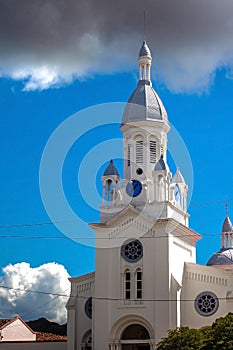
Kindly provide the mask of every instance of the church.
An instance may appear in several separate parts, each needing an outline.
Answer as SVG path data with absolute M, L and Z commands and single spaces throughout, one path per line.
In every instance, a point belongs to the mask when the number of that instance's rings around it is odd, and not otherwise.
M 85 275 L 71 278 L 71 294 L 67 304 L 68 320 L 68 350 L 154 350 L 159 340 L 167 335 L 167 330 L 182 326 L 197 328 L 212 324 L 216 318 L 226 315 L 229 311 L 233 311 L 233 227 L 227 214 L 222 227 L 222 242 L 221 249 L 211 257 L 206 265 L 196 264 L 196 243 L 202 237 L 189 227 L 189 215 L 187 211 L 187 198 L 188 186 L 179 168 L 173 176 L 167 163 L 167 136 L 170 130 L 166 109 L 152 85 L 150 73 L 152 60 L 150 49 L 144 41 L 138 55 L 139 75 L 138 85 L 130 97 L 124 111 L 120 128 L 123 135 L 124 163 L 124 173 L 122 179 L 112 159 L 102 175 L 102 203 L 100 207 L 100 223 L 89 223 L 96 235 L 96 271 Z

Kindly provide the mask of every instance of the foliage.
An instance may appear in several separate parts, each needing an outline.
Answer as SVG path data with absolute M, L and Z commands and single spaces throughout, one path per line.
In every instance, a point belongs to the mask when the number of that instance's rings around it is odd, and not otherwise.
M 210 326 L 203 327 L 199 329 L 191 329 L 188 327 L 181 327 L 174 330 L 169 330 L 167 337 L 162 339 L 158 344 L 157 350 L 169 350 L 173 349 L 180 350 L 233 350 L 233 313 L 230 313 L 226 316 L 218 319 Z
M 181 328 L 177 328 L 174 330 L 169 330 L 168 333 L 168 337 L 163 339 L 159 342 L 157 350 L 171 350 L 169 349 L 184 350 L 188 349 L 191 350 L 195 350 L 200 349 L 201 339 L 201 332 L 195 329 L 191 329 L 188 327 L 179 327 Z
M 233 313 L 229 313 L 226 317 L 223 317 L 218 319 L 213 323 L 212 328 L 213 349 L 216 350 L 228 350 L 233 349 Z

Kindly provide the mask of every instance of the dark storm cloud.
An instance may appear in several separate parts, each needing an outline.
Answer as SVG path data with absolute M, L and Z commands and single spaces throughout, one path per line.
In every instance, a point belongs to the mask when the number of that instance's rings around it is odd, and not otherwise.
M 147 24 L 146 37 L 152 51 L 157 77 L 171 89 L 175 91 L 189 91 L 207 88 L 212 79 L 217 68 L 225 67 L 231 77 L 233 50 L 233 0 L 147 0 L 143 1 L 127 0 L 111 1 L 107 0 L 0 0 L 0 75 L 25 80 L 25 89 L 42 89 L 72 81 L 76 77 L 92 75 L 96 73 L 132 70 L 138 50 L 143 38 L 143 13 L 146 9 Z

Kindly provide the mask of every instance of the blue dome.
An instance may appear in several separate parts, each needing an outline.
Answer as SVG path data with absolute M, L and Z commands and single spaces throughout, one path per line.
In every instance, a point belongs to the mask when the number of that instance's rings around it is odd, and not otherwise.
M 132 94 L 129 99 L 124 111 L 122 121 L 122 125 L 132 122 L 151 120 L 158 120 L 162 121 L 163 120 L 167 121 L 168 117 L 167 118 L 167 113 L 160 98 L 152 87 L 150 82 L 146 80 L 140 80 L 137 87 Z
M 207 266 L 218 265 L 229 265 L 233 264 L 233 249 L 231 248 L 222 248 L 219 252 L 215 253 L 209 260 L 208 259 Z
M 110 160 L 110 162 L 106 169 L 105 170 L 103 176 L 108 176 L 115 175 L 119 177 L 119 175 L 118 171 L 113 162 L 113 160 Z

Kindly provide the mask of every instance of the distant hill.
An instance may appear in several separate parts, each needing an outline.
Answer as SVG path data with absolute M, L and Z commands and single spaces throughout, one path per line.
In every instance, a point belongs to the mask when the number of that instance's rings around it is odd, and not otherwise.
M 48 320 L 45 318 L 39 318 L 39 319 L 31 321 L 26 322 L 32 330 L 39 332 L 41 332 L 50 333 L 58 335 L 63 335 L 63 336 L 67 334 L 67 324 L 61 325 L 57 324 L 59 323 L 52 322 Z

